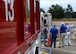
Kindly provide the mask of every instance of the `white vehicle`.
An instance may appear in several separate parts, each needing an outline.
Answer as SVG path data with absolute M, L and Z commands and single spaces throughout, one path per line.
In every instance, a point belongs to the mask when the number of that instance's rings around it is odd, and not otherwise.
M 42 12 L 40 14 L 40 28 L 42 35 L 41 39 L 42 38 L 43 40 L 43 29 L 45 23 L 48 27 L 48 32 L 50 30 L 52 23 L 52 14 L 50 13 L 46 13 L 46 14 Z
M 52 24 L 52 14 L 50 13 L 46 13 L 46 14 L 42 12 L 40 14 L 40 25 L 41 31 L 45 23 L 49 28 L 49 30 Z

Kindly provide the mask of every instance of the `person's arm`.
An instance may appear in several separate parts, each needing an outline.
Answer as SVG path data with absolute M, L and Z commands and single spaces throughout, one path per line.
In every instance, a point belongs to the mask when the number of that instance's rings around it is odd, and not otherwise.
M 58 28 L 57 30 L 57 35 L 58 33 Z
M 50 30 L 50 33 L 52 33 L 52 27 Z
M 60 34 L 61 31 L 61 27 L 60 25 L 59 32 Z
M 60 29 L 58 29 L 58 37 L 60 37 Z
M 56 32 L 56 33 L 58 37 L 58 28 Z
M 65 25 L 65 29 L 67 33 L 68 29 Z

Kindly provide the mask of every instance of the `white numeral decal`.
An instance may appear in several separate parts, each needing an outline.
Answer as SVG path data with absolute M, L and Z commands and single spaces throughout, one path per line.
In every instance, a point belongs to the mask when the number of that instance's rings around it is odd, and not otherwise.
M 14 19 L 14 7 L 13 9 L 14 4 L 14 0 L 2 0 L 5 2 L 5 6 L 6 16 L 6 21 L 8 21 L 8 17 L 10 21 L 13 21 Z M 8 12 L 8 4 L 10 4 L 10 8 L 12 12 L 12 15 L 9 10 Z

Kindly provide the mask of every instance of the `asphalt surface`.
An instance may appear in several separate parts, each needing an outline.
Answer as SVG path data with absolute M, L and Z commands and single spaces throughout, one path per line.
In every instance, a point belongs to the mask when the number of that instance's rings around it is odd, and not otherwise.
M 51 51 L 52 49 L 52 54 L 76 54 L 76 39 L 72 40 L 70 41 L 72 41 L 72 45 L 70 46 L 66 46 L 63 48 L 58 48 L 59 44 L 59 41 L 57 41 L 57 47 L 55 48 L 52 47 Z M 42 41 L 41 44 L 42 46 L 40 47 L 44 48 L 48 48 L 49 47 L 45 47 Z M 49 52 L 45 52 L 47 53 L 42 53 L 45 54 L 49 54 Z
M 73 53 L 63 52 L 65 51 L 55 50 L 53 48 L 52 53 L 53 54 L 71 54 Z

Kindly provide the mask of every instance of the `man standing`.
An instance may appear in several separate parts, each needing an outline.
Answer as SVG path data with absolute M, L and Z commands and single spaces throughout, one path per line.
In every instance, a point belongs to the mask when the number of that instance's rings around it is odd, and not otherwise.
M 74 28 L 75 28 L 74 24 L 70 24 L 70 27 L 71 39 L 75 39 L 74 32 Z
M 46 46 L 46 41 L 47 37 L 48 29 L 47 25 L 44 25 L 43 30 L 44 42 L 44 46 Z
M 66 33 L 66 31 L 67 27 L 65 26 L 63 22 L 62 21 L 60 28 L 60 39 L 59 48 L 64 47 L 64 41 Z
M 53 40 L 54 42 L 54 48 L 56 48 L 56 40 L 58 32 L 58 28 L 57 30 L 56 25 L 54 25 L 50 30 L 51 36 L 52 34 L 51 43 L 51 48 L 52 46 Z
M 65 38 L 65 44 L 66 46 L 70 46 L 71 44 L 71 39 L 70 28 L 70 24 L 66 23 L 67 30 Z

